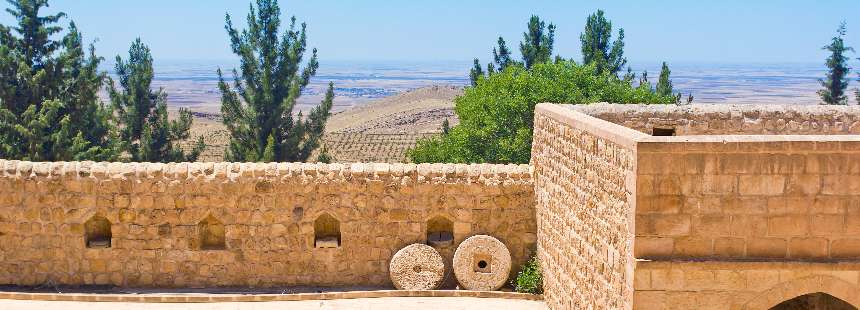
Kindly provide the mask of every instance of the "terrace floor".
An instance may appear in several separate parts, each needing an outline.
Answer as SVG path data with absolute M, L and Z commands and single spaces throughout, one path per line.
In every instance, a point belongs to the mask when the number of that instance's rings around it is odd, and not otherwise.
M 543 301 L 491 298 L 449 297 L 387 297 L 385 298 L 371 298 L 332 300 L 255 302 L 201 303 L 140 303 L 106 302 L 41 301 L 13 300 L 0 300 L 0 309 L 19 310 L 53 309 L 74 310 L 115 310 L 136 309 L 159 310 L 172 310 L 176 309 L 189 310 L 205 309 L 210 310 L 235 310 L 246 309 L 259 310 L 280 309 L 303 310 L 338 310 L 342 309 L 369 310 L 392 310 L 396 309 L 423 310 L 479 310 L 483 309 L 492 310 L 542 310 L 547 309 Z

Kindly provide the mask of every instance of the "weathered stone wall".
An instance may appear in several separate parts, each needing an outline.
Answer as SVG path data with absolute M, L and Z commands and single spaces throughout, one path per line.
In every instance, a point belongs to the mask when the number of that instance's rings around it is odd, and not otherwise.
M 814 141 L 728 141 L 644 142 L 639 145 L 639 166 L 636 219 L 636 258 L 684 258 L 824 260 L 860 259 L 860 142 L 827 140 L 825 135 Z
M 634 309 L 641 310 L 662 309 L 741 310 L 768 310 L 781 303 L 803 295 L 818 293 L 827 294 L 853 305 L 860 305 L 860 263 L 854 262 L 833 263 L 760 261 L 753 262 L 703 261 L 662 261 L 656 262 L 640 261 L 636 263 Z
M 551 309 L 630 309 L 633 299 L 633 213 L 635 209 L 635 187 L 636 153 L 633 141 L 624 135 L 643 135 L 630 129 L 610 130 L 599 123 L 615 126 L 554 105 L 542 104 L 537 106 L 532 157 L 537 202 L 538 240 L 538 253 L 544 275 L 545 300 Z M 574 119 L 575 113 L 583 117 Z
M 810 294 L 826 294 L 860 307 L 860 189 L 860 107 L 718 106 L 646 106 L 612 105 L 575 106 L 542 104 L 537 108 L 533 157 L 538 233 L 538 251 L 545 273 L 545 296 L 550 309 L 604 308 L 665 309 L 768 309 L 785 301 Z M 635 272 L 622 273 L 606 261 L 622 256 Z M 634 245 L 632 254 L 604 245 L 632 240 Z M 674 128 L 676 137 L 651 136 L 652 128 Z M 634 295 L 628 298 L 629 289 L 613 285 L 616 278 L 634 282 Z M 626 212 L 631 228 L 618 225 Z
M 533 188 L 528 166 L 478 165 L 334 164 L 136 164 L 79 162 L 65 163 L 36 163 L 0 160 L 0 284 L 30 285 L 51 284 L 105 284 L 132 287 L 269 286 L 320 285 L 324 286 L 389 285 L 388 262 L 395 252 L 408 244 L 426 242 L 427 220 L 438 216 L 452 222 L 454 240 L 452 248 L 471 235 L 488 234 L 501 239 L 512 253 L 516 273 L 537 243 Z M 110 248 L 88 248 L 85 242 L 88 220 L 102 218 L 110 222 Z M 316 248 L 315 230 L 340 228 L 339 248 Z M 340 223 L 314 222 L 328 214 Z M 221 240 L 225 242 L 223 250 L 207 250 Z
M 692 105 L 686 106 L 664 105 L 625 105 L 600 103 L 591 105 L 579 105 L 572 108 L 580 112 L 651 135 L 654 128 L 674 128 L 677 135 L 809 135 L 815 134 L 828 135 L 860 135 L 860 109 L 855 106 L 814 106 L 792 105 Z

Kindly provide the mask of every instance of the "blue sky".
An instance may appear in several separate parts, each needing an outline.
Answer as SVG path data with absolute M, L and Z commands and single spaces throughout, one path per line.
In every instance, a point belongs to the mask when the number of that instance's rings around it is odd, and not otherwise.
M 587 16 L 599 8 L 603 8 L 616 27 L 624 27 L 626 32 L 626 54 L 631 61 L 650 62 L 823 62 L 826 53 L 819 48 L 828 43 L 840 21 L 848 21 L 848 43 L 860 49 L 860 0 L 803 1 L 799 0 L 744 0 L 699 1 L 687 0 L 641 1 L 530 0 L 506 1 L 437 0 L 433 1 L 350 0 L 281 0 L 285 20 L 292 15 L 308 23 L 309 45 L 319 48 L 321 60 L 399 60 L 422 61 L 467 60 L 478 56 L 486 63 L 497 36 L 502 35 L 513 46 L 520 40 L 529 16 L 534 13 L 558 25 L 556 53 L 568 57 L 580 58 L 579 36 Z M 248 9 L 248 0 L 53 0 L 49 11 L 63 10 L 77 23 L 87 40 L 97 39 L 98 53 L 108 59 L 125 52 L 133 39 L 139 36 L 152 48 L 155 58 L 163 60 L 232 60 L 223 26 L 226 11 L 234 15 L 234 20 L 243 21 Z M 7 25 L 12 21 L 9 15 L 2 11 L 0 22 Z

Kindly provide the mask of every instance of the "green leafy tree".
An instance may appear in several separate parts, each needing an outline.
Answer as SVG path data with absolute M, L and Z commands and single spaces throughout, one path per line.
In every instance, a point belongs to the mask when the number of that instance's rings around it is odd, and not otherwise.
M 279 39 L 280 9 L 277 0 L 256 0 L 256 7 L 252 4 L 247 18 L 248 28 L 240 32 L 235 29 L 231 17 L 227 14 L 225 28 L 230 38 L 232 51 L 241 59 L 241 75 L 234 68 L 232 85 L 225 81 L 222 72 L 218 70 L 220 90 L 222 94 L 222 116 L 231 138 L 225 159 L 232 161 L 266 162 L 279 161 L 306 161 L 314 149 L 318 147 L 332 106 L 333 96 L 333 85 L 329 84 L 326 98 L 305 117 L 301 112 L 293 114 L 296 102 L 318 69 L 317 50 L 312 50 L 312 55 L 305 67 L 301 68 L 306 49 L 306 23 L 296 29 L 296 17 L 292 18 L 289 28 Z
M 624 29 L 619 29 L 617 38 L 612 42 L 612 25 L 611 21 L 607 20 L 602 10 L 599 10 L 588 17 L 584 31 L 580 37 L 584 64 L 594 64 L 598 73 L 608 72 L 613 75 L 617 75 L 628 62 L 624 56 Z
M 187 155 L 179 146 L 180 141 L 188 139 L 193 117 L 188 109 L 180 108 L 177 120 L 168 120 L 167 95 L 162 89 L 153 92 L 151 84 L 154 77 L 153 60 L 150 49 L 138 38 L 130 47 L 127 62 L 117 55 L 115 66 L 119 87 L 110 79 L 108 85 L 108 90 L 119 125 L 120 136 L 123 142 L 123 150 L 134 162 L 171 162 L 196 161 L 205 146 L 200 136 L 195 147 Z
M 462 163 L 528 163 L 530 159 L 535 105 L 541 102 L 551 102 L 577 104 L 600 102 L 662 104 L 672 104 L 677 99 L 673 96 L 662 96 L 653 92 L 649 82 L 635 87 L 630 83 L 606 73 L 596 75 L 594 65 L 579 65 L 571 60 L 538 64 L 529 70 L 519 66 L 512 66 L 503 71 L 490 76 L 474 87 L 467 88 L 464 95 L 455 99 L 455 110 L 461 123 L 450 129 L 447 135 L 421 140 L 415 148 L 409 152 L 410 159 L 415 163 L 435 162 Z
M 553 50 L 554 38 L 556 26 L 551 23 L 547 26 L 545 22 L 540 20 L 538 16 L 532 15 L 528 24 L 528 31 L 523 34 L 524 38 L 520 45 L 523 62 L 526 68 L 530 68 L 536 64 L 541 63 L 550 62 Z
M 844 40 L 846 33 L 846 23 L 843 21 L 837 31 L 837 36 L 833 37 L 831 43 L 823 48 L 832 54 L 827 58 L 826 65 L 829 69 L 825 80 L 820 80 L 823 89 L 818 92 L 825 104 L 842 105 L 847 105 L 847 99 L 846 91 L 849 82 L 848 77 L 851 68 L 847 66 L 848 58 L 845 54 L 853 49 L 845 45 Z
M 12 15 L 18 23 L 14 26 L 0 25 L 0 158 L 40 161 L 85 160 L 111 160 L 116 158 L 118 150 L 110 120 L 111 116 L 110 110 L 99 101 L 98 92 L 105 78 L 105 74 L 97 69 L 102 59 L 96 56 L 93 45 L 85 48 L 81 34 L 74 23 L 70 23 L 66 34 L 59 40 L 52 39 L 64 29 L 57 25 L 66 14 L 40 15 L 40 11 L 49 5 L 47 0 L 7 0 L 10 6 L 6 11 Z

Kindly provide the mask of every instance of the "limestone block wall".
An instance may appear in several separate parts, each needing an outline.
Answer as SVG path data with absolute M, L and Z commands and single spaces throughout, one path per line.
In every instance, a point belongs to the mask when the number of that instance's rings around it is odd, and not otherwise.
M 537 234 L 532 180 L 529 166 L 479 165 L 333 164 L 246 164 L 224 163 L 137 164 L 80 162 L 60 163 L 37 163 L 0 160 L 0 284 L 25 285 L 55 284 L 60 285 L 102 284 L 132 287 L 292 286 L 297 285 L 343 286 L 390 285 L 388 263 L 394 252 L 411 243 L 426 243 L 428 223 L 433 218 L 436 227 L 453 230 L 452 248 L 474 234 L 488 234 L 498 238 L 512 251 L 514 274 L 535 248 Z
M 639 143 L 636 224 L 636 257 L 647 259 L 705 258 L 739 260 L 827 260 L 860 259 L 860 139 L 834 136 L 789 137 L 785 136 L 764 136 L 759 139 L 743 138 L 695 137 L 676 142 L 668 138 L 665 142 L 653 141 Z
M 691 309 L 714 310 L 768 310 L 784 302 L 803 295 L 814 293 L 827 294 L 856 307 L 860 302 L 860 265 L 856 261 L 839 263 L 759 261 L 745 262 L 717 261 L 640 261 L 636 263 L 635 283 L 635 309 L 673 309 L 684 310 Z M 851 309 L 821 307 L 816 309 Z M 810 309 L 797 307 L 788 309 Z
M 632 307 L 633 295 L 633 213 L 636 208 L 635 193 L 636 152 L 634 141 L 627 136 L 643 135 L 630 129 L 608 130 L 603 124 L 619 127 L 555 105 L 541 104 L 537 106 L 532 154 L 532 164 L 534 168 L 535 194 L 537 198 L 538 254 L 544 274 L 544 298 L 551 309 L 628 309 Z
M 824 295 L 845 305 L 860 307 L 860 189 L 860 107 L 734 106 L 640 106 L 603 104 L 584 106 L 540 104 L 536 112 L 533 158 L 538 234 L 538 250 L 545 276 L 545 298 L 550 309 L 769 309 L 786 301 L 802 303 Z M 673 136 L 652 136 L 656 129 L 669 129 Z M 619 245 L 632 244 L 632 254 Z M 615 283 L 631 283 L 633 289 Z M 629 264 L 623 270 L 617 263 Z
M 665 105 L 625 105 L 600 103 L 602 104 L 580 105 L 571 108 L 583 113 L 651 135 L 654 128 L 674 129 L 677 135 L 833 135 L 860 135 L 860 114 L 857 107 L 844 106 L 764 105 L 691 105 L 687 106 Z

